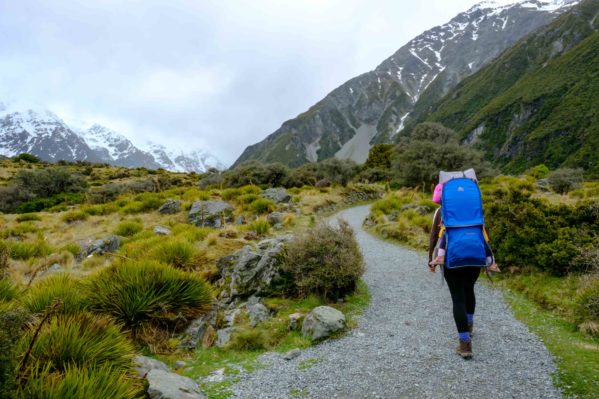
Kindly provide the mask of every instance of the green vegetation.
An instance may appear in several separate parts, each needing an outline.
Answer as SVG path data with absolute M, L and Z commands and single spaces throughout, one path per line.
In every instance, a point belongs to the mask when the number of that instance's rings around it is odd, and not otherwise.
M 74 222 L 87 220 L 88 216 L 88 214 L 84 212 L 80 211 L 71 211 L 66 213 L 62 216 L 62 220 L 66 223 L 72 223 Z
M 193 269 L 198 264 L 199 252 L 192 244 L 185 240 L 179 239 L 165 241 L 158 245 L 152 252 L 152 258 L 176 268 L 185 269 Z
M 120 223 L 114 231 L 115 234 L 126 237 L 132 236 L 138 233 L 143 230 L 143 225 L 140 221 L 131 220 L 129 221 L 124 221 Z
M 75 314 L 83 310 L 85 306 L 85 298 L 83 295 L 81 282 L 67 273 L 57 273 L 44 278 L 32 285 L 26 292 L 21 301 L 25 307 L 32 313 L 37 314 L 41 314 L 48 310 L 55 301 L 60 301 L 59 313 Z

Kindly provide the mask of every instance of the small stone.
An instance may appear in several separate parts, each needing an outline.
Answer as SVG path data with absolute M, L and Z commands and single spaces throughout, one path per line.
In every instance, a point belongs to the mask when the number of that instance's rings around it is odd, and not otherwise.
M 221 382 L 225 380 L 226 378 L 225 372 L 225 368 L 222 368 L 217 370 L 212 373 L 207 377 L 205 379 L 206 382 Z
M 177 369 L 181 369 L 186 366 L 186 362 L 182 361 L 176 361 L 174 364 L 174 368 Z
M 305 318 L 302 325 L 302 335 L 313 340 L 319 340 L 327 338 L 332 334 L 345 328 L 345 317 L 343 313 L 333 308 L 326 306 L 320 306 L 313 309 Z
M 288 361 L 300 356 L 301 352 L 300 349 L 296 348 L 296 349 L 291 350 L 286 353 L 283 355 L 283 359 L 288 360 Z
M 289 320 L 289 330 L 298 330 L 300 327 L 300 323 L 301 319 L 305 316 L 301 313 L 294 313 L 288 316 Z
M 171 234 L 171 230 L 166 227 L 162 226 L 155 226 L 154 228 L 154 232 L 159 235 L 169 235 Z

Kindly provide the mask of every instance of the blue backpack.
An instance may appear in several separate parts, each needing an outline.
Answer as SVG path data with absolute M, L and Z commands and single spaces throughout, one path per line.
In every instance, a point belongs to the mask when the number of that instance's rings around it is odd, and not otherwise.
M 441 212 L 446 234 L 446 247 L 445 264 L 447 268 L 472 267 L 487 267 L 486 256 L 492 256 L 492 252 L 483 232 L 484 226 L 484 219 L 481 193 L 477 183 L 468 178 L 455 178 L 446 182 L 443 187 Z

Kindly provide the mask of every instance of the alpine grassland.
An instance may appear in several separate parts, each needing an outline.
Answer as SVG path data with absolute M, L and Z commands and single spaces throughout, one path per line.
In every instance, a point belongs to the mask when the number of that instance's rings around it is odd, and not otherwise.
M 277 164 L 215 173 L 192 174 L 124 168 L 84 163 L 30 163 L 23 160 L 0 160 L 4 185 L 0 191 L 3 214 L 0 218 L 0 388 L 0 397 L 35 398 L 141 398 L 146 394 L 144 383 L 135 373 L 133 357 L 142 354 L 161 359 L 170 365 L 182 358 L 189 366 L 177 372 L 198 380 L 224 366 L 230 377 L 237 371 L 231 364 L 237 363 L 249 370 L 259 366 L 254 359 L 266 350 L 286 351 L 313 345 L 297 328 L 289 329 L 290 315 L 299 314 L 299 322 L 313 307 L 328 304 L 345 312 L 352 327 L 352 318 L 368 304 L 368 290 L 359 280 L 363 270 L 356 242 L 348 227 L 328 231 L 316 226 L 316 220 L 337 209 L 381 197 L 386 190 L 384 185 L 359 182 L 357 165 L 335 162 L 304 169 L 300 173 Z M 278 287 L 261 300 L 266 317 L 256 321 L 242 305 L 233 320 L 219 302 L 227 285 L 219 267 L 223 259 L 247 247 L 256 248 L 265 240 L 299 234 L 293 244 L 294 258 L 311 260 L 306 276 L 285 272 L 287 285 Z M 225 202 L 233 208 L 230 214 L 219 217 L 222 225 L 194 223 L 188 215 L 195 201 Z M 202 319 L 213 321 L 193 351 L 185 346 L 189 324 Z M 227 397 L 222 383 L 201 383 L 209 397 Z M 283 203 L 263 195 L 265 188 L 286 188 L 288 195 Z M 228 342 L 216 345 L 216 331 L 234 326 Z M 165 203 L 178 204 L 165 212 L 159 210 Z M 248 294 L 232 304 L 240 306 L 252 295 Z M 324 256 L 332 252 L 344 257 L 334 260 Z M 318 263 L 327 265 L 326 271 L 319 274 Z M 320 188 L 310 185 L 322 180 Z M 350 174 L 337 176 L 340 170 Z

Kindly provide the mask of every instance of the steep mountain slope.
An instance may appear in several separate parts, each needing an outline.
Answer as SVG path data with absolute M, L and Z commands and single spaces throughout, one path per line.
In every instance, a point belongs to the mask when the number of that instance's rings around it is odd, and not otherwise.
M 163 168 L 171 171 L 188 172 L 204 172 L 211 168 L 222 170 L 226 169 L 226 166 L 214 156 L 207 152 L 200 150 L 185 151 L 181 149 L 167 149 L 165 146 L 151 142 L 146 142 L 146 149 Z
M 40 110 L 14 111 L 4 108 L 0 113 L 0 154 L 8 157 L 23 153 L 30 153 L 45 161 L 54 162 L 60 160 L 82 160 L 94 162 L 101 162 L 100 158 L 87 144 L 84 139 L 67 126 L 59 117 L 47 110 Z
M 405 126 L 415 108 L 422 110 L 439 99 L 465 77 L 478 70 L 526 35 L 551 21 L 578 0 L 533 0 L 513 2 L 486 1 L 457 16 L 448 23 L 425 32 L 411 41 L 382 63 L 374 70 L 350 80 L 332 92 L 306 112 L 286 122 L 276 131 L 261 142 L 248 147 L 233 166 L 250 159 L 256 159 L 269 162 L 278 161 L 293 166 L 334 156 L 359 162 L 365 161 L 369 149 L 374 143 L 389 142 Z
M 584 167 L 592 176 L 599 176 L 599 0 L 584 0 L 581 4 L 549 25 L 523 40 L 484 69 L 462 82 L 434 107 L 435 111 L 427 120 L 440 122 L 459 131 L 465 143 L 478 145 L 491 157 L 507 171 L 518 172 L 533 165 L 544 163 L 553 168 L 560 166 Z

